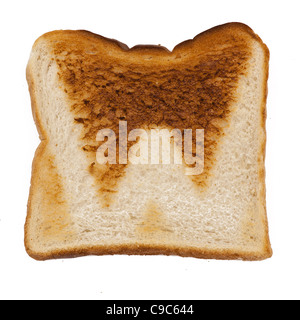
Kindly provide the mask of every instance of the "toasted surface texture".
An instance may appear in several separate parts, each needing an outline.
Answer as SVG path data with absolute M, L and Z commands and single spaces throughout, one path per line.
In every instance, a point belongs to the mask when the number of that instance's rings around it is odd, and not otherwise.
M 41 36 L 34 44 L 27 68 L 27 78 L 31 95 L 33 115 L 42 141 L 34 157 L 25 233 L 25 246 L 29 255 L 38 260 L 86 255 L 119 254 L 158 254 L 188 256 L 200 258 L 258 260 L 269 258 L 272 254 L 269 238 L 266 212 L 264 163 L 266 139 L 265 126 L 269 51 L 258 36 L 247 26 L 236 22 L 216 27 L 176 46 L 172 52 L 161 46 L 139 46 L 129 49 L 125 44 L 85 31 L 54 31 Z M 127 121 L 128 131 L 141 128 L 148 132 L 152 129 L 194 129 L 204 129 L 204 171 L 199 175 L 185 176 L 185 165 L 171 164 L 98 164 L 96 152 L 102 142 L 97 141 L 97 132 L 105 127 L 114 130 L 118 140 L 119 121 Z M 128 142 L 128 150 L 136 142 Z

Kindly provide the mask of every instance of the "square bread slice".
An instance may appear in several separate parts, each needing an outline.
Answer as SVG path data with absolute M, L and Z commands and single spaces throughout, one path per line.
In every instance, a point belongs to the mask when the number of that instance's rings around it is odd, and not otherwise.
M 266 46 L 250 28 L 240 23 L 230 23 L 212 29 L 178 45 L 171 51 L 161 46 L 137 46 L 130 49 L 124 44 L 86 31 L 55 31 L 43 35 L 34 44 L 27 68 L 27 77 L 32 103 L 32 110 L 41 141 L 34 158 L 25 232 L 25 247 L 31 257 L 40 260 L 88 255 L 122 254 L 133 255 L 175 255 L 214 259 L 262 260 L 272 256 L 268 232 L 265 189 L 266 106 L 269 52 Z M 186 175 L 187 163 L 136 164 L 132 163 L 101 164 L 96 156 L 102 143 L 97 137 L 100 130 L 109 129 L 116 134 L 116 143 L 120 142 L 119 122 L 126 122 L 128 133 L 135 129 L 141 129 L 148 134 L 156 130 L 204 130 L 204 166 L 201 174 Z M 127 150 L 139 144 L 132 141 L 127 144 Z M 173 148 L 182 152 L 182 145 L 175 144 Z M 195 156 L 195 143 L 192 150 Z

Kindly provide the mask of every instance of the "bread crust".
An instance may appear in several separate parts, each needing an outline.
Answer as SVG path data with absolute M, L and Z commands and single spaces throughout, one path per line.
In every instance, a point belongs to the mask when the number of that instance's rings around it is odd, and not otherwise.
M 29 255 L 36 260 L 41 261 L 51 259 L 72 258 L 81 257 L 89 255 L 101 256 L 102 255 L 162 255 L 169 256 L 173 255 L 183 257 L 190 257 L 200 259 L 231 260 L 254 261 L 260 261 L 271 257 L 269 250 L 261 253 L 245 251 L 238 252 L 235 250 L 206 249 L 192 248 L 185 248 L 156 245 L 122 244 L 124 245 L 100 246 L 82 246 L 80 247 L 61 250 L 53 250 L 46 253 L 27 250 Z
M 261 104 L 261 127 L 262 131 L 261 144 L 261 158 L 259 158 L 260 168 L 260 179 L 261 193 L 260 195 L 261 199 L 260 203 L 264 214 L 264 225 L 266 230 L 265 237 L 265 246 L 266 258 L 272 257 L 273 253 L 271 246 L 269 234 L 269 227 L 267 215 L 266 198 L 266 186 L 265 182 L 266 174 L 265 164 L 267 141 L 266 125 L 267 115 L 267 110 L 266 106 L 267 104 L 268 88 L 269 68 L 270 52 L 267 46 L 263 43 L 261 39 L 257 36 L 258 40 L 262 46 L 264 50 L 265 54 L 264 73 L 264 77 L 263 84 L 264 85 L 263 92 L 263 98 Z
M 219 250 L 179 247 L 174 247 L 159 245 L 152 245 L 128 244 L 108 246 L 81 246 L 74 248 L 67 248 L 63 250 L 53 250 L 46 252 L 40 252 L 33 250 L 30 242 L 29 225 L 32 215 L 32 198 L 36 191 L 39 187 L 36 181 L 39 174 L 37 165 L 40 161 L 49 139 L 40 119 L 39 107 L 37 103 L 37 99 L 35 79 L 32 75 L 32 67 L 29 61 L 26 72 L 32 104 L 32 111 L 34 120 L 41 140 L 42 140 L 35 154 L 32 169 L 32 176 L 31 185 L 28 202 L 27 216 L 25 226 L 25 247 L 29 255 L 36 260 L 42 260 L 62 258 L 70 258 L 88 255 L 109 255 L 116 254 L 139 255 L 176 255 L 184 257 L 206 258 L 207 259 L 245 260 L 249 261 L 266 259 L 272 256 L 272 251 L 270 243 L 266 210 L 265 166 L 266 140 L 266 111 L 267 87 L 269 64 L 269 51 L 267 47 L 257 35 L 246 25 L 239 23 L 229 23 L 227 24 L 215 27 L 198 35 L 192 40 L 188 40 L 179 44 L 171 51 L 161 46 L 145 45 L 140 45 L 130 48 L 126 45 L 116 40 L 105 38 L 99 35 L 83 30 L 76 31 L 80 37 L 84 36 L 100 39 L 105 42 L 110 46 L 115 46 L 122 49 L 125 52 L 137 52 L 143 55 L 150 54 L 158 57 L 188 51 L 195 41 L 200 39 L 204 45 L 210 46 L 210 37 L 217 32 L 225 31 L 229 29 L 235 32 L 245 32 L 258 42 L 262 47 L 265 53 L 264 80 L 264 97 L 261 103 L 261 126 L 262 130 L 261 137 L 260 171 L 260 180 L 261 186 L 260 199 L 261 210 L 265 211 L 264 218 L 264 222 L 267 232 L 265 235 L 265 246 L 261 252 L 238 252 L 235 250 Z M 67 31 L 55 31 L 42 36 L 36 43 L 42 39 L 46 39 L 50 37 L 59 39 L 61 33 Z

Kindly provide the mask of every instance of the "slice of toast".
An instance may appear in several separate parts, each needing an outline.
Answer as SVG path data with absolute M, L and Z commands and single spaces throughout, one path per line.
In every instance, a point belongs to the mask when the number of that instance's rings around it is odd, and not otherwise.
M 34 44 L 27 68 L 27 78 L 32 101 L 32 110 L 41 141 L 34 158 L 25 232 L 25 247 L 31 257 L 40 260 L 88 255 L 123 254 L 192 256 L 198 258 L 260 260 L 271 257 L 272 252 L 269 240 L 266 211 L 264 162 L 266 140 L 265 125 L 269 51 L 258 36 L 247 26 L 236 22 L 216 27 L 176 46 L 172 52 L 161 46 L 137 46 L 130 49 L 122 43 L 85 31 L 54 31 L 41 36 Z M 99 150 L 106 142 L 97 135 L 103 128 L 115 132 L 116 146 L 120 144 L 120 123 L 126 123 L 128 136 L 135 129 L 141 129 L 149 135 L 153 130 L 176 129 L 183 134 L 187 128 L 193 131 L 204 129 L 204 165 L 198 174 L 186 175 L 189 163 L 162 162 L 136 163 L 124 160 L 105 164 L 98 160 Z M 128 140 L 125 151 L 138 145 L 136 159 L 141 157 L 141 135 L 139 140 Z M 175 143 L 173 148 L 183 157 L 183 144 Z M 193 135 L 191 154 L 195 157 L 196 139 Z M 120 160 L 121 147 L 116 149 L 116 159 Z M 108 146 L 103 157 L 108 157 Z

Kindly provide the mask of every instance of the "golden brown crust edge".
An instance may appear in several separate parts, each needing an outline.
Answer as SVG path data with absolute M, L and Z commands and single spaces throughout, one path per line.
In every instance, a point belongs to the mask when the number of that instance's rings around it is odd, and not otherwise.
M 25 247 L 28 255 L 37 260 L 41 260 L 78 257 L 89 255 L 111 255 L 115 254 L 130 255 L 175 255 L 185 257 L 226 260 L 242 260 L 253 261 L 262 260 L 272 257 L 272 252 L 269 237 L 268 225 L 266 211 L 265 167 L 264 165 L 266 148 L 266 114 L 267 84 L 269 72 L 269 51 L 267 47 L 259 37 L 247 25 L 240 23 L 230 23 L 218 26 L 199 34 L 192 40 L 185 41 L 177 45 L 172 51 L 188 49 L 190 43 L 197 38 L 206 36 L 216 31 L 221 28 L 239 28 L 245 31 L 261 44 L 265 52 L 265 78 L 264 82 L 265 86 L 265 92 L 261 107 L 262 119 L 262 126 L 264 134 L 262 145 L 263 162 L 261 168 L 261 181 L 264 186 L 261 193 L 261 202 L 265 210 L 265 218 L 266 238 L 264 251 L 259 253 L 239 252 L 231 250 L 210 250 L 194 248 L 173 248 L 162 246 L 130 244 L 117 246 L 96 246 L 72 248 L 63 250 L 54 250 L 46 253 L 36 252 L 30 248 L 28 237 L 28 225 L 31 217 L 32 205 L 32 197 L 36 187 L 35 177 L 38 173 L 36 164 L 39 160 L 47 143 L 47 138 L 46 133 L 42 126 L 39 116 L 34 80 L 31 74 L 30 63 L 27 65 L 26 73 L 31 99 L 33 117 L 42 142 L 37 149 L 33 160 L 31 184 L 29 195 L 25 228 Z M 116 40 L 108 39 L 96 34 L 87 31 L 79 30 L 80 33 L 87 33 L 92 36 L 99 37 L 117 45 L 124 50 L 137 50 L 142 52 L 149 50 L 160 52 L 169 52 L 166 48 L 159 46 L 136 46 L 130 49 L 124 44 Z M 41 37 L 48 36 L 46 34 Z M 50 32 L 49 35 L 55 32 Z
M 30 249 L 29 232 L 29 227 L 30 221 L 32 214 L 32 201 L 33 195 L 35 191 L 36 185 L 36 176 L 38 175 L 37 168 L 37 164 L 40 160 L 42 154 L 46 143 L 45 139 L 46 135 L 42 127 L 41 121 L 37 111 L 37 99 L 35 91 L 35 84 L 31 72 L 30 60 L 26 69 L 26 77 L 28 85 L 30 95 L 31 99 L 31 108 L 33 117 L 41 142 L 37 148 L 33 159 L 32 166 L 31 178 L 29 194 L 27 205 L 27 214 L 24 229 L 24 242 L 25 248 L 30 257 L 34 257 L 34 252 Z
M 61 250 L 55 250 L 45 253 L 34 252 L 29 249 L 27 252 L 34 260 L 42 261 L 50 259 L 60 259 L 81 257 L 91 255 L 99 256 L 106 255 L 158 255 L 171 256 L 188 257 L 200 259 L 231 260 L 258 261 L 264 260 L 270 257 L 269 252 L 256 253 L 258 252 L 238 252 L 234 250 L 217 250 L 193 248 L 183 248 L 158 245 L 122 244 L 124 245 L 100 246 L 85 246 Z
M 125 51 L 134 51 L 139 52 L 142 54 L 151 52 L 152 55 L 170 54 L 182 50 L 188 50 L 190 45 L 194 42 L 202 38 L 202 39 L 220 31 L 230 30 L 235 31 L 241 32 L 242 31 L 246 33 L 251 37 L 257 41 L 268 50 L 266 46 L 261 39 L 250 27 L 245 24 L 238 22 L 231 22 L 225 24 L 219 25 L 198 34 L 192 39 L 186 40 L 176 45 L 171 51 L 167 48 L 161 45 L 148 45 L 144 44 L 140 45 L 136 45 L 130 48 L 125 44 L 115 39 L 105 37 L 95 33 L 85 30 L 61 30 L 51 31 L 44 34 L 36 40 L 33 46 L 34 47 L 41 39 L 54 38 L 59 35 L 68 32 L 76 33 L 81 36 L 84 35 L 87 37 L 91 37 L 103 41 L 112 46 L 116 46 L 120 48 Z
M 266 155 L 266 149 L 267 137 L 266 130 L 267 110 L 267 106 L 266 108 L 267 102 L 268 88 L 269 68 L 270 52 L 267 46 L 263 43 L 261 39 L 257 36 L 264 50 L 265 54 L 265 62 L 264 73 L 265 75 L 263 83 L 264 86 L 263 91 L 263 98 L 261 104 L 261 125 L 263 133 L 263 136 L 261 140 L 261 150 L 262 160 L 260 161 L 261 165 L 260 172 L 260 180 L 262 188 L 260 198 L 261 196 L 261 203 L 263 207 L 264 213 L 265 237 L 265 246 L 266 258 L 272 257 L 273 253 L 271 246 L 269 234 L 269 227 L 267 215 L 266 198 L 266 181 L 265 183 L 266 175 L 265 163 Z

